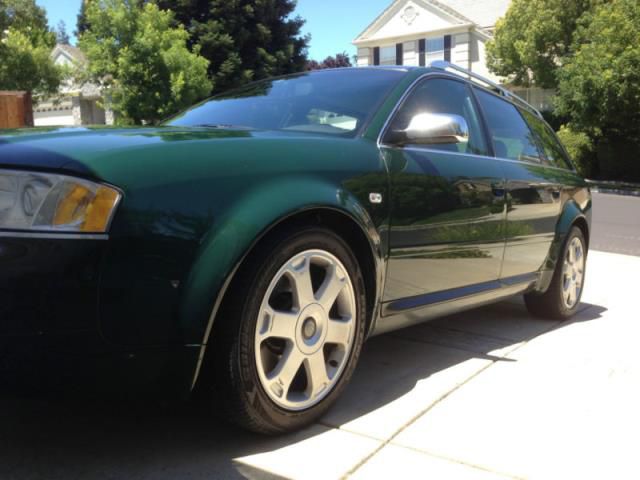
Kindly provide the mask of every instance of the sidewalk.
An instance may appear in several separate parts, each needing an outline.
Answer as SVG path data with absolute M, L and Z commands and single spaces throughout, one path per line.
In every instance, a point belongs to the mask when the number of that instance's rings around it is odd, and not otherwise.
M 636 461 L 640 423 L 640 363 L 637 344 L 640 334 L 640 318 L 637 308 L 639 258 L 596 252 L 590 255 L 582 309 L 575 319 L 565 323 L 534 320 L 528 314 L 518 300 L 451 317 L 374 339 L 367 346 L 354 379 L 345 396 L 319 425 L 292 437 L 288 445 L 277 450 L 235 458 L 239 471 L 250 478 L 432 478 L 436 479 L 515 478 L 565 479 L 570 478 L 640 478 L 640 467 Z
M 338 403 L 321 422 L 297 434 L 272 438 L 253 434 L 213 421 L 197 411 L 118 408 L 110 404 L 100 407 L 53 398 L 0 399 L 0 480 L 134 479 L 139 480 L 250 479 L 422 479 L 447 480 L 519 478 L 548 479 L 640 479 L 639 450 L 640 406 L 640 316 L 638 312 L 640 257 L 592 252 L 588 261 L 587 284 L 580 313 L 573 321 L 563 323 L 535 320 L 528 315 L 519 299 L 374 338 L 367 343 L 352 383 Z

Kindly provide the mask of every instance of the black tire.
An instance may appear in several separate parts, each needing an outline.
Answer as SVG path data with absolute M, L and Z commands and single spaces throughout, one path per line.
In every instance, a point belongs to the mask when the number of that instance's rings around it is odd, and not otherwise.
M 564 243 L 561 256 L 559 256 L 551 283 L 547 291 L 541 294 L 536 292 L 525 294 L 524 298 L 526 306 L 529 312 L 538 318 L 557 320 L 564 320 L 573 316 L 577 311 L 579 307 L 583 289 L 586 270 L 587 244 L 581 229 L 574 226 L 570 231 Z M 584 260 L 584 264 L 582 276 L 582 284 L 577 299 L 572 306 L 568 306 L 563 298 L 564 282 L 563 266 L 569 252 L 569 247 L 575 239 L 577 239 L 581 242 Z
M 299 429 L 313 422 L 326 412 L 339 396 L 350 379 L 357 363 L 365 335 L 366 300 L 363 275 L 356 259 L 348 245 L 332 231 L 318 226 L 299 226 L 282 230 L 266 238 L 244 263 L 231 285 L 230 290 L 216 319 L 203 375 L 210 375 L 214 381 L 209 396 L 222 418 L 251 431 L 268 434 L 277 434 Z M 272 280 L 282 266 L 297 254 L 314 248 L 328 252 L 338 258 L 347 271 L 352 283 L 355 296 L 356 316 L 352 347 L 340 376 L 328 394 L 317 404 L 305 410 L 287 410 L 276 404 L 269 396 L 260 382 L 256 365 L 254 341 L 260 308 Z

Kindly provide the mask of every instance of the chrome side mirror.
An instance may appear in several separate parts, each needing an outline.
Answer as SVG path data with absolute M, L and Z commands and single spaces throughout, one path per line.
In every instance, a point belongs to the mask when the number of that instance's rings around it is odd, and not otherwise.
M 453 114 L 445 114 L 423 113 L 417 115 L 412 118 L 408 127 L 402 132 L 404 139 L 402 143 L 409 144 L 431 145 L 440 144 L 448 144 L 467 143 L 469 140 L 469 129 L 466 120 L 461 116 Z

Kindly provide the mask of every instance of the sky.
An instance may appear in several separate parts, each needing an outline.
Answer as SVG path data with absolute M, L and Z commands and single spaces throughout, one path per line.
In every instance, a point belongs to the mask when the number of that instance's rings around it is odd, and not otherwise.
M 318 60 L 322 60 L 328 56 L 345 51 L 351 55 L 355 54 L 356 50 L 351 43 L 359 33 L 363 30 L 390 4 L 392 0 L 298 0 L 298 5 L 296 13 L 308 20 L 302 32 L 311 34 L 312 38 L 309 51 L 309 57 Z M 66 23 L 68 33 L 72 35 L 76 25 L 76 18 L 82 0 L 36 0 L 38 4 L 46 9 L 48 14 L 50 25 L 54 28 L 61 19 Z

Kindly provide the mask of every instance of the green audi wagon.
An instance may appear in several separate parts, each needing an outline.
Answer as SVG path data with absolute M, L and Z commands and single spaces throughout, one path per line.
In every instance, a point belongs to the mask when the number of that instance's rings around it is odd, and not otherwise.
M 0 132 L 0 377 L 13 379 L 34 378 L 80 390 L 97 387 L 113 392 L 177 399 L 199 396 L 212 409 L 248 429 L 271 434 L 297 429 L 317 419 L 336 401 L 351 377 L 367 337 L 521 294 L 532 315 L 561 320 L 576 313 L 583 288 L 591 222 L 591 196 L 586 184 L 573 167 L 563 147 L 537 110 L 490 81 L 442 61 L 424 68 L 389 67 L 327 70 L 260 81 L 212 98 L 153 128 L 52 128 Z

